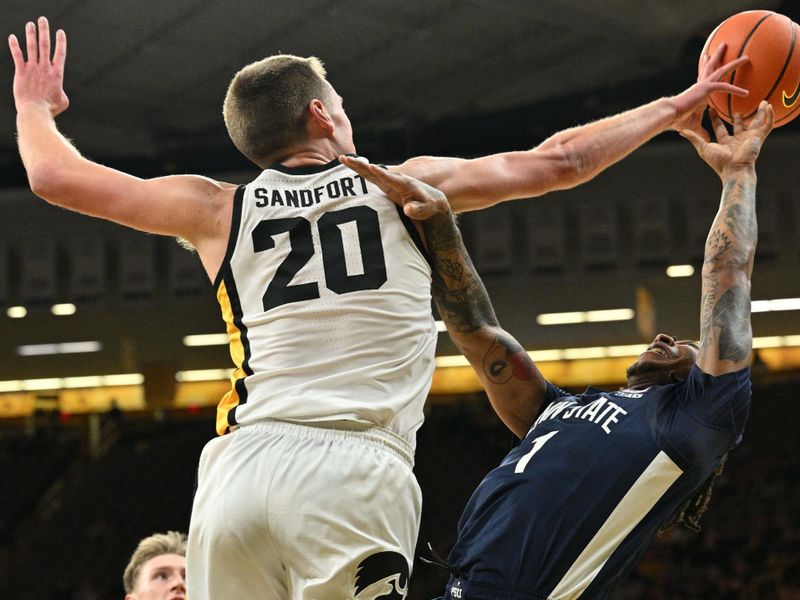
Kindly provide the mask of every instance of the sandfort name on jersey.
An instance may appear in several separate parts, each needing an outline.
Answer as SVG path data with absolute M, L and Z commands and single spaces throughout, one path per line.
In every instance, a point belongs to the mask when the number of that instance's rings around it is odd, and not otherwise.
M 280 206 L 300 208 L 312 206 L 326 200 L 367 194 L 368 190 L 365 180 L 357 175 L 353 177 L 347 176 L 331 181 L 326 184 L 309 189 L 286 189 L 259 187 L 255 187 L 253 192 L 256 199 L 255 206 L 260 207 L 273 207 Z
M 600 425 L 606 434 L 610 434 L 612 425 L 619 422 L 619 417 L 628 414 L 626 410 L 604 396 L 585 405 L 581 405 L 574 399 L 555 402 L 546 408 L 534 424 L 534 428 L 541 422 L 548 419 L 554 419 L 560 417 L 561 419 L 578 418 Z

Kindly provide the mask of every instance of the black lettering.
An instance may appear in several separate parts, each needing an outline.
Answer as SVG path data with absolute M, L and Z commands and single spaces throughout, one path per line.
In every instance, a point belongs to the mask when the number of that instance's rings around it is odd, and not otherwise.
M 287 206 L 291 206 L 297 208 L 299 207 L 299 202 L 297 190 L 284 190 L 285 198 Z
M 310 190 L 303 189 L 299 190 L 300 196 L 300 203 L 302 207 L 309 207 L 313 205 L 313 201 L 312 194 Z
M 268 205 L 268 190 L 261 188 L 255 188 L 255 195 L 258 200 L 256 203 L 256 207 L 264 207 Z
M 363 193 L 366 194 L 368 193 L 368 189 L 366 183 L 366 182 L 360 175 L 356 175 L 355 178 L 360 181 Z
M 353 179 L 350 177 L 345 177 L 340 180 L 342 193 L 345 196 L 355 196 Z
M 284 207 L 284 203 L 280 193 L 279 190 L 273 190 L 272 194 L 271 205 L 274 206 L 279 205 Z
M 338 181 L 334 181 L 326 185 L 326 190 L 328 197 L 332 199 L 340 197 L 340 190 Z
M 314 196 L 315 200 L 316 205 L 317 204 L 321 201 L 323 189 L 325 189 L 321 186 L 313 189 Z

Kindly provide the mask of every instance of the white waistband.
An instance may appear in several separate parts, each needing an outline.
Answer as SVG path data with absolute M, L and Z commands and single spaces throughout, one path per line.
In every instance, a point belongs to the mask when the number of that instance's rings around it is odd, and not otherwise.
M 310 422 L 296 422 L 265 419 L 249 423 L 242 424 L 235 427 L 234 432 L 244 430 L 251 432 L 264 432 L 277 433 L 299 437 L 306 439 L 331 440 L 343 440 L 347 439 L 356 440 L 367 445 L 381 448 L 392 452 L 410 468 L 414 467 L 414 453 L 412 448 L 405 439 L 386 429 L 377 426 L 351 421 Z

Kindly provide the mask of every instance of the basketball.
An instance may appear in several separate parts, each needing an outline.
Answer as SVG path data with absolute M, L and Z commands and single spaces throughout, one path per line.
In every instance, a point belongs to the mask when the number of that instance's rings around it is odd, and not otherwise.
M 711 93 L 708 104 L 715 108 L 724 121 L 732 123 L 734 114 L 741 113 L 746 123 L 754 115 L 761 101 L 766 100 L 772 105 L 774 112 L 774 126 L 779 127 L 792 121 L 800 112 L 800 27 L 787 17 L 771 11 L 753 10 L 735 14 L 724 21 L 711 33 L 700 56 L 710 55 L 724 42 L 727 46 L 723 59 L 724 64 L 745 54 L 751 60 L 727 76 L 730 83 L 749 90 L 749 96 L 741 97 L 722 92 Z

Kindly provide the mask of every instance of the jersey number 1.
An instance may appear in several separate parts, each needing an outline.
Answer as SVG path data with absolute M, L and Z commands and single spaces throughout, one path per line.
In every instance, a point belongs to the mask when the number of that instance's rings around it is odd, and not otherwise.
M 547 441 L 559 432 L 557 430 L 536 438 L 532 442 L 532 449 L 520 458 L 516 464 L 514 472 L 517 473 L 522 473 L 533 456 L 535 454 L 540 450 Z
M 318 229 L 325 276 L 326 287 L 337 294 L 381 287 L 387 280 L 385 261 L 377 212 L 369 206 L 355 206 L 323 214 L 316 223 Z M 255 253 L 275 248 L 274 235 L 289 232 L 290 252 L 277 269 L 263 296 L 263 306 L 266 311 L 281 305 L 320 297 L 318 282 L 289 285 L 292 280 L 314 255 L 312 223 L 301 217 L 262 220 L 254 229 L 252 235 Z M 355 222 L 364 274 L 348 275 L 345 257 L 344 240 L 340 225 Z

